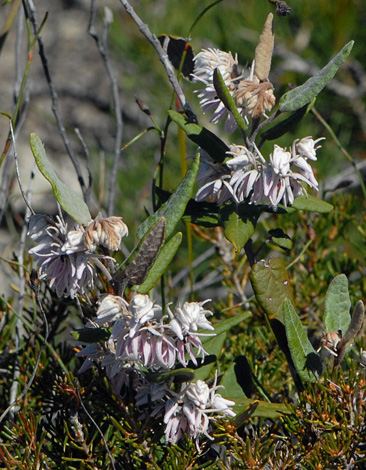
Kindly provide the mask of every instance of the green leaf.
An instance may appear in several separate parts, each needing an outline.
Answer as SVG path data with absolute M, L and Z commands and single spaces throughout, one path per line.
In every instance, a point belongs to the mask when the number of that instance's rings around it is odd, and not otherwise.
M 147 294 L 157 283 L 168 267 L 176 253 L 181 243 L 182 239 L 182 234 L 180 231 L 167 242 L 163 246 L 160 251 L 145 280 L 140 286 L 138 290 L 140 294 Z
M 325 301 L 324 322 L 325 332 L 341 330 L 344 336 L 347 331 L 351 321 L 350 311 L 351 307 L 351 302 L 348 290 L 348 279 L 344 274 L 340 274 L 333 279 L 328 288 Z
M 271 229 L 273 230 L 269 230 L 270 239 L 273 243 L 282 248 L 286 250 L 290 250 L 292 248 L 293 244 L 293 243 L 290 237 L 281 229 Z
M 288 409 L 285 404 L 281 403 L 271 403 L 245 398 L 234 400 L 238 404 L 232 408 L 236 412 L 238 416 L 242 413 L 251 405 L 256 402 L 259 402 L 252 416 L 255 417 L 260 417 L 272 419 L 277 419 L 283 416 L 283 414 L 288 414 L 290 413 Z M 236 419 L 234 418 L 234 424 Z
M 354 41 L 350 41 L 326 66 L 309 79 L 302 85 L 288 92 L 280 98 L 279 107 L 281 112 L 295 111 L 309 103 L 316 97 L 325 86 L 335 75 L 340 66 L 341 66 L 350 53 L 354 43 Z
M 137 236 L 140 240 L 161 217 L 165 217 L 167 221 L 166 230 L 166 239 L 168 239 L 173 233 L 176 226 L 182 217 L 184 213 L 186 206 L 192 195 L 194 185 L 199 167 L 199 155 L 197 155 L 186 175 L 176 190 L 168 200 L 168 201 L 161 206 L 157 211 L 146 219 L 139 227 L 137 231 Z
M 211 356 L 216 356 L 216 360 L 200 367 L 196 370 L 195 377 L 196 379 L 205 380 L 210 376 L 211 372 L 216 364 L 222 350 L 227 337 L 227 332 L 222 332 L 222 333 L 212 337 L 201 337 L 201 340 L 204 346 L 205 351 Z M 207 330 L 204 331 L 207 333 Z
M 168 111 L 170 119 L 177 124 L 186 134 L 188 138 L 198 145 L 204 150 L 218 163 L 223 163 L 228 156 L 226 152 L 230 150 L 228 146 L 212 132 L 205 128 L 195 123 L 189 122 L 184 115 L 172 110 Z
M 256 298 L 260 305 L 267 315 L 270 320 L 276 319 L 283 323 L 283 303 L 286 298 L 294 303 L 294 298 L 293 291 L 285 264 L 278 258 L 272 258 L 272 259 L 261 261 L 253 265 L 250 274 L 250 278 Z
M 314 212 L 323 213 L 327 213 L 331 212 L 334 208 L 334 206 L 326 202 L 311 195 L 306 196 L 308 197 L 302 196 L 297 197 L 291 207 L 298 210 L 304 210 Z
M 87 225 L 92 218 L 88 208 L 84 201 L 70 188 L 61 181 L 54 170 L 51 164 L 47 158 L 43 144 L 41 140 L 37 134 L 31 133 L 30 142 L 31 149 L 38 167 L 43 176 L 50 182 L 54 195 L 62 208 L 67 213 L 77 222 L 83 225 Z
M 252 312 L 244 312 L 240 314 L 222 321 L 215 325 L 214 334 L 215 332 L 216 336 L 202 336 L 201 340 L 205 350 L 209 355 L 213 355 L 219 358 L 221 352 L 225 341 L 227 337 L 227 333 L 240 323 L 244 321 L 248 318 L 252 316 Z M 215 364 L 215 362 L 203 366 L 196 370 L 196 379 L 204 380 L 208 378 Z M 207 330 L 202 330 L 202 332 L 207 333 Z
M 220 385 L 224 386 L 224 389 L 220 390 L 220 394 L 224 397 L 235 401 L 238 399 L 247 398 L 244 392 L 242 387 L 240 386 L 238 382 L 235 368 L 237 364 L 232 363 L 226 371 L 223 376 L 220 382 Z
M 305 382 L 314 382 L 319 378 L 322 372 L 322 367 L 320 359 L 310 342 L 304 329 L 297 313 L 288 299 L 285 299 L 283 306 L 283 313 L 288 344 L 293 362 L 300 377 Z
M 250 206 L 247 204 L 242 204 L 238 206 L 235 204 L 230 203 L 221 207 L 219 213 L 221 225 L 224 227 L 224 235 L 233 245 L 236 251 L 239 251 L 243 248 L 254 232 L 257 220 L 260 214 L 259 210 L 254 206 Z
M 111 334 L 111 330 L 107 328 L 83 328 L 72 331 L 71 333 L 75 340 L 85 343 L 89 343 L 104 342 L 108 340 Z
M 247 311 L 229 318 L 218 323 L 214 328 L 214 332 L 218 335 L 225 332 L 229 332 L 233 328 L 253 315 L 250 311 Z M 203 337 L 201 339 L 206 349 L 206 343 L 213 338 L 207 337 Z M 213 353 L 208 349 L 207 350 L 209 353 Z M 207 332 L 206 330 L 202 330 L 202 332 Z
M 295 111 L 289 116 L 267 130 L 261 134 L 261 138 L 267 140 L 273 140 L 277 139 L 295 127 L 309 111 L 313 105 L 313 101 L 309 104 L 307 104 Z
M 228 89 L 218 67 L 214 71 L 213 78 L 213 82 L 215 90 L 218 96 L 224 105 L 232 114 L 235 120 L 235 121 L 239 128 L 245 131 L 248 127 L 248 126 L 242 116 L 239 112 L 236 106 L 234 99 Z

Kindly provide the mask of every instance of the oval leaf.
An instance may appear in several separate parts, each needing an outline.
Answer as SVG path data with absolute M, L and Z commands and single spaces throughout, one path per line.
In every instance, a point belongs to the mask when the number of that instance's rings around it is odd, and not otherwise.
M 161 217 L 165 217 L 167 221 L 166 230 L 166 238 L 169 238 L 172 234 L 177 224 L 183 216 L 186 206 L 191 197 L 193 192 L 193 188 L 199 167 L 199 155 L 197 155 L 189 170 L 187 172 L 184 178 L 176 190 L 168 200 L 168 201 L 161 206 L 157 211 L 146 219 L 139 227 L 137 231 L 137 236 L 140 240 Z
M 316 97 L 325 86 L 334 76 L 339 68 L 343 63 L 350 53 L 354 43 L 354 41 L 350 41 L 326 66 L 309 79 L 302 85 L 290 91 L 281 97 L 279 104 L 279 108 L 281 112 L 294 111 L 311 102 L 314 97 Z
M 170 239 L 161 249 L 145 280 L 139 288 L 139 293 L 143 294 L 147 294 L 156 284 L 164 273 L 171 262 L 177 251 L 181 243 L 182 239 L 182 233 L 178 232 L 175 236 Z
M 276 257 L 271 259 L 262 261 L 255 264 L 252 268 L 250 274 L 250 278 L 255 294 L 256 298 L 260 305 L 267 315 L 270 320 L 277 319 L 283 323 L 283 301 L 287 298 L 294 302 L 294 298 L 293 291 L 287 271 L 283 262 Z
M 84 201 L 70 188 L 61 181 L 54 170 L 51 164 L 47 158 L 43 144 L 41 140 L 37 134 L 31 133 L 30 142 L 31 149 L 38 167 L 43 176 L 50 182 L 54 194 L 62 209 L 67 213 L 77 222 L 82 225 L 87 225 L 92 218 L 88 208 Z
M 310 342 L 304 329 L 297 313 L 288 299 L 285 299 L 283 306 L 283 313 L 288 344 L 293 362 L 300 377 L 305 382 L 314 382 L 322 374 L 322 367 L 320 359 Z
M 351 321 L 350 310 L 351 306 L 351 302 L 348 290 L 348 279 L 344 274 L 340 274 L 331 281 L 326 294 L 325 304 L 324 319 L 323 319 L 325 331 L 328 332 L 341 330 L 344 336 L 347 331 Z
M 260 417 L 272 419 L 276 419 L 281 417 L 285 414 L 290 414 L 290 412 L 286 405 L 282 403 L 270 403 L 262 401 L 254 400 L 246 398 L 234 400 L 238 406 L 234 406 L 234 410 L 237 414 L 239 424 L 240 422 L 240 414 L 245 413 L 249 406 L 256 404 L 256 408 L 252 415 L 254 417 Z M 234 418 L 234 426 L 236 423 L 236 418 Z M 222 391 L 220 393 L 222 396 Z
M 255 229 L 256 223 L 260 213 L 254 207 L 250 207 L 246 203 L 238 207 L 234 204 L 227 204 L 219 210 L 220 222 L 224 228 L 224 235 L 233 245 L 236 251 L 240 251 L 242 249 L 253 234 Z

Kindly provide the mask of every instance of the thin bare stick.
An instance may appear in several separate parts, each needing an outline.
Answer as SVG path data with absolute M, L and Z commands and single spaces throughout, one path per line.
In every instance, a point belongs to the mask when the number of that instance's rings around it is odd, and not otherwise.
M 39 53 L 46 78 L 50 91 L 52 103 L 52 110 L 54 114 L 58 128 L 68 154 L 75 168 L 80 186 L 83 193 L 84 200 L 87 201 L 88 193 L 88 189 L 86 186 L 82 173 L 80 164 L 74 153 L 67 135 L 59 108 L 58 100 L 58 96 L 48 68 L 48 61 L 45 53 L 43 41 L 40 34 L 37 39 L 39 48 Z M 26 8 L 26 14 L 29 18 L 32 24 L 34 30 L 34 34 L 37 34 L 38 28 L 38 23 L 36 15 L 36 9 L 33 3 L 33 0 L 25 0 L 24 4 Z
M 113 104 L 116 120 L 116 133 L 114 155 L 114 159 L 111 176 L 108 209 L 108 215 L 111 216 L 114 212 L 116 188 L 116 183 L 118 168 L 121 152 L 123 129 L 123 124 L 118 84 L 117 81 L 113 73 L 111 65 L 109 60 L 107 42 L 108 29 L 113 20 L 111 11 L 106 6 L 103 24 L 102 39 L 99 39 L 94 23 L 96 14 L 96 4 L 95 0 L 91 1 L 90 17 L 88 31 L 95 41 L 107 72 L 107 74 L 111 83 L 113 100 Z
M 127 0 L 120 0 L 120 2 L 123 6 L 127 12 L 136 24 L 140 31 L 152 45 L 158 54 L 159 58 L 163 65 L 167 74 L 169 80 L 179 100 L 182 107 L 190 116 L 195 117 L 195 116 L 188 103 L 186 99 L 183 91 L 179 83 L 173 68 L 165 51 L 161 45 L 155 34 L 151 32 L 147 24 L 144 23 L 136 13 L 133 8 Z

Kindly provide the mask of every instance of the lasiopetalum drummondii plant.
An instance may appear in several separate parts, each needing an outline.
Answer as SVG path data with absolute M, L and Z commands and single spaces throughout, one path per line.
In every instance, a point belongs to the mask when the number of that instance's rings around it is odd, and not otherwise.
M 286 440 L 293 432 L 299 440 L 301 435 L 292 429 L 291 419 L 284 419 L 287 434 L 272 447 L 266 441 L 264 429 L 258 434 L 262 448 L 236 431 L 253 415 L 274 419 L 290 412 L 283 403 L 273 403 L 259 383 L 255 383 L 264 401 L 254 400 L 244 394 L 243 380 L 249 380 L 235 362 L 224 370 L 216 360 L 228 341 L 228 333 L 252 315 L 247 311 L 211 322 L 214 307 L 209 299 L 182 302 L 168 296 L 161 280 L 178 250 L 183 237 L 176 227 L 182 219 L 198 226 L 220 228 L 237 253 L 244 253 L 251 269 L 249 275 L 256 299 L 288 362 L 288 367 L 299 393 L 314 382 L 317 387 L 324 369 L 319 349 L 326 348 L 334 357 L 333 375 L 336 381 L 339 365 L 362 326 L 365 308 L 360 300 L 356 305 L 351 319 L 347 277 L 341 274 L 335 277 L 328 290 L 325 302 L 324 335 L 317 351 L 309 340 L 295 309 L 296 300 L 285 263 L 278 257 L 257 261 L 259 252 L 253 249 L 252 237 L 261 218 L 292 214 L 297 210 L 322 213 L 329 213 L 334 206 L 312 195 L 320 189 L 314 170 L 325 138 L 321 136 L 299 136 L 286 148 L 275 143 L 269 152 L 262 151 L 264 141 L 275 141 L 306 116 L 318 94 L 333 77 L 351 51 L 353 43 L 349 43 L 322 69 L 302 85 L 277 98 L 270 74 L 274 41 L 274 15 L 269 13 L 257 46 L 252 52 L 253 61 L 250 67 L 240 67 L 237 55 L 214 48 L 203 49 L 187 64 L 188 42 L 177 57 L 169 52 L 169 42 L 178 41 L 170 36 L 159 42 L 145 27 L 144 33 L 153 44 L 166 68 L 180 103 L 179 110 L 169 109 L 166 130 L 173 121 L 199 147 L 186 175 L 173 193 L 155 187 L 156 210 L 141 223 L 136 233 L 138 244 L 121 265 L 116 261 L 122 239 L 130 233 L 120 215 L 92 217 L 87 205 L 59 179 L 48 160 L 42 142 L 36 134 L 31 135 L 31 148 L 40 171 L 51 184 L 60 209 L 57 218 L 34 213 L 30 218 L 28 234 L 34 245 L 29 251 L 37 270 L 33 275 L 33 285 L 41 309 L 48 295 L 67 300 L 83 317 L 84 326 L 73 332 L 77 358 L 83 358 L 77 374 L 84 374 L 98 368 L 100 378 L 107 378 L 109 391 L 121 406 L 123 421 L 119 431 L 138 422 L 149 425 L 149 448 L 193 441 L 198 452 L 215 450 L 214 441 L 226 447 L 225 468 L 250 468 L 280 468 L 284 465 L 294 465 L 299 459 Z M 201 126 L 189 106 L 168 59 L 181 70 L 188 66 L 203 113 L 210 114 L 212 124 L 224 122 L 224 131 L 235 134 L 235 142 L 228 145 L 215 133 Z M 291 248 L 291 238 L 279 228 L 270 234 L 270 241 L 286 249 Z M 328 400 L 344 400 L 334 381 Z M 142 23 L 126 2 L 122 2 L 137 24 Z M 362 448 L 352 454 L 353 463 L 362 457 Z M 366 399 L 360 391 L 358 397 L 362 410 Z M 147 106 L 139 102 L 140 108 L 152 118 Z M 330 453 L 335 452 L 333 442 L 326 441 Z M 306 422 L 306 407 L 302 407 L 301 419 Z M 50 290 L 39 290 L 43 282 L 47 282 Z M 358 413 L 358 408 L 351 407 L 349 413 Z M 79 429 L 76 417 L 72 429 Z

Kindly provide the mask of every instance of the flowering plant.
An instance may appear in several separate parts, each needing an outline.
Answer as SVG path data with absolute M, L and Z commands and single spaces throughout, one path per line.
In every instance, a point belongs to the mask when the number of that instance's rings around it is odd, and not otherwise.
M 308 457 L 308 447 L 300 430 L 293 431 L 291 419 L 297 416 L 319 438 L 322 413 L 309 393 L 312 409 L 300 400 L 301 410 L 289 411 L 286 400 L 294 401 L 304 390 L 330 383 L 332 402 L 325 405 L 324 418 L 327 428 L 341 420 L 325 414 L 336 406 L 348 412 L 342 433 L 355 443 L 355 428 L 364 437 L 365 386 L 363 382 L 365 355 L 361 348 L 361 369 L 337 386 L 341 362 L 350 358 L 351 345 L 358 335 L 364 319 L 364 303 L 358 300 L 350 316 L 351 303 L 347 277 L 335 266 L 340 252 L 327 248 L 333 234 L 307 256 L 306 251 L 320 233 L 328 233 L 334 205 L 327 201 L 318 174 L 328 144 L 321 131 L 288 133 L 313 111 L 316 96 L 333 77 L 351 51 L 353 43 L 348 43 L 327 65 L 307 81 L 280 96 L 282 86 L 271 71 L 275 43 L 273 14 L 269 12 L 255 49 L 248 51 L 253 63 L 242 68 L 239 54 L 208 46 L 195 55 L 188 40 L 166 35 L 156 38 L 125 0 L 120 2 L 156 50 L 175 93 L 165 125 L 161 127 L 145 102 L 135 99 L 140 109 L 153 124 L 123 146 L 124 152 L 152 129 L 159 135 L 160 156 L 152 187 L 152 209 L 142 216 L 133 200 L 133 220 L 124 211 L 131 183 L 125 174 L 121 182 L 123 201 L 117 206 L 116 194 L 122 131 L 117 81 L 112 78 L 116 130 L 115 159 L 111 172 L 109 201 L 96 209 L 92 184 L 87 185 L 78 164 L 73 160 L 82 192 L 82 198 L 59 178 L 37 133 L 31 135 L 30 146 L 39 171 L 50 184 L 57 202 L 56 214 L 34 212 L 29 196 L 21 189 L 28 208 L 23 236 L 29 235 L 29 250 L 17 263 L 31 268 L 22 272 L 30 287 L 26 294 L 34 300 L 33 314 L 27 297 L 25 324 L 32 333 L 29 349 L 36 338 L 41 346 L 34 362 L 42 377 L 31 376 L 28 391 L 34 379 L 38 389 L 49 389 L 49 400 L 41 404 L 40 418 L 26 424 L 29 432 L 25 438 L 17 427 L 16 443 L 29 438 L 41 458 L 44 435 L 63 457 L 51 463 L 57 468 L 83 454 L 81 468 L 104 466 L 107 455 L 112 468 L 145 468 L 146 464 L 159 468 L 219 468 L 249 467 L 283 468 L 301 460 L 286 447 L 294 434 L 303 447 L 301 456 Z M 174 127 L 178 127 L 182 167 L 191 165 L 174 191 L 165 190 L 167 157 Z M 100 43 L 91 12 L 90 31 L 111 74 L 104 39 Z M 278 14 L 287 17 L 291 9 L 283 2 L 270 2 Z M 353 453 L 346 462 L 362 460 L 362 446 L 352 445 Z M 319 273 L 318 266 L 325 259 L 333 281 Z M 21 350 L 20 327 L 17 323 L 14 351 Z M 114 17 L 106 8 L 104 24 L 105 34 Z M 348 381 L 359 391 L 347 400 Z M 332 462 L 343 462 L 334 449 L 330 441 Z M 15 396 L 8 408 L 14 412 L 21 398 Z M 184 91 L 193 88 L 191 108 Z M 324 314 L 313 317 L 313 302 Z M 326 369 L 327 353 L 332 356 L 331 371 Z M 27 16 L 36 24 L 30 1 Z M 208 251 L 201 253 L 201 243 L 210 243 Z M 267 444 L 275 434 L 274 452 Z M 360 297 L 360 289 L 353 288 L 352 297 Z M 20 375 L 26 368 L 13 362 Z M 185 154 L 184 135 L 191 146 Z M 352 269 L 352 280 L 363 271 Z M 64 431 L 64 439 L 51 439 Z M 9 457 L 5 462 L 10 469 L 14 466 Z M 0 442 L 0 459 L 6 454 Z M 182 86 L 181 73 L 189 80 Z M 269 420 L 277 423 L 266 431 Z M 302 323 L 307 322 L 310 340 Z M 10 126 L 14 147 L 17 141 Z M 45 332 L 38 333 L 41 321 Z

